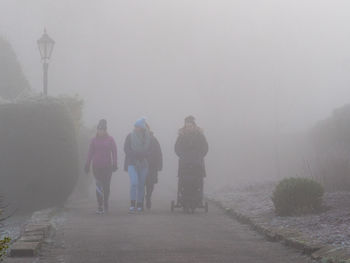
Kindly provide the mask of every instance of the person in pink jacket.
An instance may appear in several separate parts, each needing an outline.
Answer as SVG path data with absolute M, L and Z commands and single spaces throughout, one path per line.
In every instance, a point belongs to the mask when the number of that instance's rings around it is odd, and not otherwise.
M 91 164 L 92 162 L 92 168 L 96 183 L 96 192 L 98 207 L 97 213 L 99 214 L 108 213 L 108 202 L 110 190 L 110 185 L 112 173 L 118 169 L 117 162 L 117 149 L 116 144 L 112 136 L 107 133 L 107 120 L 101 119 L 97 127 L 97 134 L 91 141 L 89 149 L 88 158 L 85 167 L 85 172 L 89 173 Z

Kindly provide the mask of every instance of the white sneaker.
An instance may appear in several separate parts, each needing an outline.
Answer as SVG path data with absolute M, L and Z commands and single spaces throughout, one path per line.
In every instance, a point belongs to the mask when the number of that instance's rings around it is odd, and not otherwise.
M 134 214 L 136 212 L 136 208 L 132 206 L 129 208 L 129 214 Z
M 104 213 L 103 209 L 98 209 L 96 212 L 96 214 L 103 215 L 101 214 L 105 214 Z

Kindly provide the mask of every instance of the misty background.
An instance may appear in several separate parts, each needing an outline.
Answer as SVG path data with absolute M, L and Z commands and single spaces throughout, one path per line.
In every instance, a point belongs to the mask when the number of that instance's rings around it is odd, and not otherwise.
M 178 130 L 183 124 L 184 117 L 190 114 L 196 116 L 198 124 L 204 129 L 210 148 L 207 163 L 209 185 L 217 187 L 242 181 L 272 178 L 281 175 L 294 175 L 300 171 L 297 162 L 306 163 L 301 148 L 289 150 L 303 143 L 303 136 L 317 121 L 329 117 L 333 109 L 348 103 L 350 95 L 350 32 L 349 1 L 292 1 L 196 0 L 122 1 L 102 0 L 98 1 L 80 0 L 0 0 L 0 35 L 11 43 L 24 72 L 33 90 L 40 92 L 42 88 L 42 67 L 36 41 L 42 34 L 44 26 L 56 43 L 49 68 L 49 95 L 78 94 L 85 101 L 84 120 L 87 126 L 94 126 L 101 117 L 109 120 L 109 132 L 117 139 L 120 169 L 125 158 L 122 150 L 125 137 L 132 128 L 135 120 L 141 116 L 146 116 L 163 149 L 165 161 L 165 170 L 161 176 L 175 178 L 177 171 L 177 160 L 173 150 Z

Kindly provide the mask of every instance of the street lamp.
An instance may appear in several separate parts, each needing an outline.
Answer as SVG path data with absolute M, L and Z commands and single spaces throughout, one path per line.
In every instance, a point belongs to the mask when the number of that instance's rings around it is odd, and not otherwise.
M 43 65 L 43 83 L 44 95 L 47 96 L 48 94 L 48 70 L 49 60 L 51 56 L 55 42 L 52 38 L 50 38 L 45 29 L 43 34 L 42 36 L 37 42 L 39 50 Z

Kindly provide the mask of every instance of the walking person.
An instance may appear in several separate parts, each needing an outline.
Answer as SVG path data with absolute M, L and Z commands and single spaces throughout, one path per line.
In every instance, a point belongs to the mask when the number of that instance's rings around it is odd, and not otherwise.
M 150 149 L 148 158 L 147 158 L 149 166 L 149 170 L 148 175 L 146 179 L 146 193 L 145 197 L 146 203 L 146 207 L 147 209 L 151 209 L 152 204 L 151 199 L 154 188 L 154 186 L 158 181 L 158 174 L 162 169 L 163 164 L 163 160 L 161 148 L 159 142 L 152 131 L 151 131 L 149 126 L 147 125 L 148 130 L 150 131 L 151 139 Z
M 148 159 L 150 151 L 151 141 L 151 136 L 150 132 L 147 128 L 145 119 L 141 118 L 135 122 L 134 129 L 126 138 L 124 145 L 124 150 L 126 155 L 125 160 L 124 169 L 128 172 L 130 179 L 130 198 L 131 202 L 129 210 L 130 213 L 141 212 L 143 211 L 143 205 L 145 190 L 145 184 L 149 169 Z
M 108 134 L 107 129 L 107 121 L 103 119 L 98 123 L 96 136 L 91 140 L 87 161 L 85 167 L 85 172 L 89 173 L 91 164 L 92 162 L 92 169 L 96 184 L 96 193 L 98 208 L 96 213 L 101 214 L 108 212 L 109 204 L 110 185 L 111 181 L 112 173 L 116 171 L 118 167 L 117 164 L 117 147 L 113 138 L 113 137 Z
M 179 159 L 179 166 L 178 170 L 179 184 L 178 188 L 180 189 L 179 193 L 184 203 L 188 207 L 184 207 L 185 210 L 197 206 L 199 200 L 199 205 L 202 205 L 203 195 L 203 178 L 206 176 L 205 163 L 204 159 L 208 152 L 208 144 L 205 136 L 201 128 L 198 127 L 193 116 L 189 116 L 185 118 L 184 127 L 179 130 L 179 134 L 175 146 L 175 151 Z

